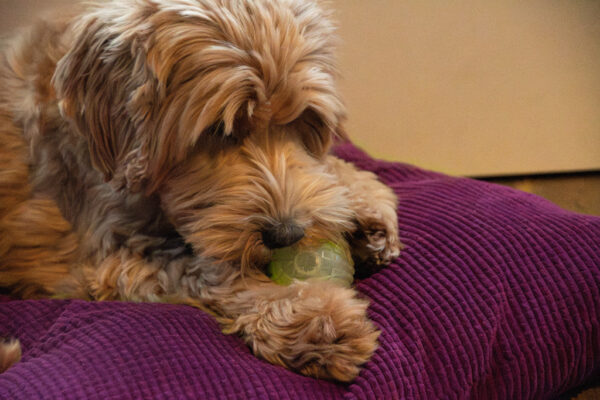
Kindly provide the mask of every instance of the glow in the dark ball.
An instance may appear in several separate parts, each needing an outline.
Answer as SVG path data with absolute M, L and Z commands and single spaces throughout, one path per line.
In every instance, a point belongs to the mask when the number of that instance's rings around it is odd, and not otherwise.
M 276 283 L 283 285 L 288 285 L 295 280 L 305 280 L 310 279 L 331 280 L 343 286 L 349 287 L 352 283 L 354 274 L 354 266 L 352 260 L 347 251 L 333 242 L 326 241 L 315 247 L 308 247 L 292 246 L 274 250 L 272 254 L 272 258 L 268 268 L 270 278 Z

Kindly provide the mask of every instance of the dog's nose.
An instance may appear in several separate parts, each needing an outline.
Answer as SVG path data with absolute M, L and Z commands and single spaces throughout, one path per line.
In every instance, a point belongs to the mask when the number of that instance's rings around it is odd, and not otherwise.
M 263 242 L 268 248 L 273 249 L 289 246 L 297 242 L 304 237 L 304 232 L 303 228 L 292 222 L 287 221 L 285 222 L 279 222 L 265 228 L 261 231 Z

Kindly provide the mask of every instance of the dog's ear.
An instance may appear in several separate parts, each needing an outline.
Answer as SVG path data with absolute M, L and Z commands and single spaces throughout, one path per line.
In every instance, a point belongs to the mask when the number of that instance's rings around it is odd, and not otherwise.
M 239 67 L 250 62 L 248 54 L 233 46 L 215 45 L 213 39 L 224 35 L 214 21 L 182 16 L 178 11 L 150 2 L 112 2 L 110 7 L 101 7 L 87 14 L 74 28 L 74 35 L 68 51 L 58 64 L 53 80 L 62 113 L 75 122 L 78 131 L 88 139 L 91 159 L 95 167 L 105 175 L 105 179 L 118 187 L 126 187 L 133 192 L 142 189 L 149 193 L 157 190 L 172 168 L 186 157 L 202 137 L 220 132 L 225 136 L 243 137 L 249 128 L 255 105 L 263 91 L 255 89 L 263 84 L 252 67 Z
M 126 187 L 132 191 L 140 190 L 148 178 L 148 160 L 146 148 L 150 139 L 144 132 L 144 126 L 147 122 L 157 101 L 156 80 L 147 68 L 142 43 L 143 32 L 131 21 L 131 27 L 119 26 L 107 19 L 115 17 L 98 11 L 86 16 L 73 27 L 73 35 L 67 52 L 57 65 L 53 80 L 62 114 L 74 121 L 79 132 L 88 139 L 91 162 L 104 175 L 106 180 L 118 187 Z

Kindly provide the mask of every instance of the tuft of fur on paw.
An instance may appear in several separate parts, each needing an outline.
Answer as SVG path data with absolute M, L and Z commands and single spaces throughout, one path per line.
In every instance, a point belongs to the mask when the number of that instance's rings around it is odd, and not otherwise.
M 21 359 L 21 349 L 20 342 L 15 339 L 0 344 L 0 373 L 4 372 Z
M 237 319 L 231 329 L 243 335 L 255 354 L 271 362 L 312 377 L 350 382 L 359 374 L 361 365 L 368 361 L 377 347 L 377 340 L 380 333 L 366 315 L 368 301 L 358 298 L 353 290 L 321 282 L 297 282 L 287 287 L 287 293 L 282 298 L 264 303 L 253 313 L 244 315 Z
M 376 219 L 370 222 L 362 225 L 362 229 L 357 230 L 353 235 L 350 241 L 353 249 L 353 255 L 354 261 L 357 266 L 356 275 L 358 279 L 364 278 L 376 272 L 385 266 L 390 264 L 394 259 L 398 257 L 403 247 L 402 243 L 398 240 L 397 230 L 392 225 L 391 230 Z

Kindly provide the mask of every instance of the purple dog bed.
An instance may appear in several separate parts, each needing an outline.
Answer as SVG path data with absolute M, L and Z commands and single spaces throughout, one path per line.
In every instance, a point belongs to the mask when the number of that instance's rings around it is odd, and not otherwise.
M 600 375 L 600 218 L 570 213 L 536 196 L 482 182 L 445 176 L 402 164 L 376 161 L 351 145 L 341 145 L 336 150 L 340 156 L 378 174 L 400 196 L 399 215 L 401 237 L 406 249 L 392 266 L 359 283 L 358 290 L 371 299 L 370 316 L 381 329 L 380 347 L 354 383 L 346 385 L 304 377 L 255 358 L 238 337 L 222 335 L 214 319 L 195 309 L 173 305 L 45 300 L 41 301 L 11 301 L 5 297 L 0 303 L 0 336 L 20 338 L 24 351 L 23 360 L 0 376 L 0 398 L 193 399 L 330 399 L 334 398 L 363 399 L 551 399 L 573 387 L 590 381 Z

